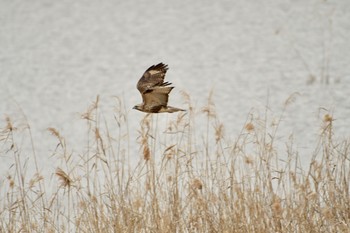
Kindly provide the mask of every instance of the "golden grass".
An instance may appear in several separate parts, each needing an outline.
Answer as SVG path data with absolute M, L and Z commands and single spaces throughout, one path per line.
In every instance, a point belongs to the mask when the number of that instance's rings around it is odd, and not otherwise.
M 276 134 L 282 115 L 276 123 L 250 114 L 240 133 L 235 140 L 228 139 L 224 124 L 218 120 L 214 105 L 209 97 L 208 105 L 197 112 L 191 104 L 189 95 L 184 93 L 189 112 L 172 115 L 163 132 L 157 119 L 166 115 L 146 115 L 140 123 L 138 142 L 140 147 L 138 154 L 134 154 L 130 148 L 130 138 L 127 114 L 122 102 L 118 98 L 114 115 L 114 125 L 109 127 L 102 119 L 99 108 L 99 97 L 82 116 L 82 120 L 86 120 L 88 139 L 79 152 L 72 153 L 67 149 L 66 140 L 56 128 L 49 128 L 47 132 L 57 139 L 58 143 L 54 147 L 53 157 L 61 161 L 63 165 L 52 172 L 53 191 L 48 192 L 47 179 L 41 175 L 34 159 L 37 171 L 33 177 L 26 177 L 26 169 L 31 160 L 24 162 L 16 138 L 24 132 L 7 117 L 0 136 L 1 149 L 0 156 L 14 156 L 14 166 L 4 183 L 0 183 L 0 232 L 350 232 L 350 197 L 349 193 L 350 169 L 350 140 L 335 141 L 333 129 L 333 116 L 327 112 L 322 121 L 322 130 L 308 166 L 302 166 L 298 152 L 295 148 L 292 137 L 287 141 L 284 150 L 276 150 Z M 196 128 L 195 120 L 199 113 L 207 117 L 204 136 Z M 138 164 L 131 164 L 130 157 L 138 157 Z M 286 101 L 285 107 L 293 102 L 294 95 Z M 24 130 L 30 130 L 29 126 Z

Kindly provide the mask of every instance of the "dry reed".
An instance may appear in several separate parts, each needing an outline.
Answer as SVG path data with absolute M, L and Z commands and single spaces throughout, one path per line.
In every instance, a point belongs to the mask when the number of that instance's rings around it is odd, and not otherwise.
M 286 143 L 286 150 L 281 151 L 276 149 L 276 135 L 282 116 L 275 122 L 271 122 L 266 116 L 262 118 L 251 113 L 236 140 L 226 139 L 225 126 L 218 119 L 214 104 L 210 96 L 207 105 L 198 111 L 191 104 L 189 94 L 183 93 L 189 111 L 169 118 L 163 131 L 157 118 L 166 116 L 146 115 L 140 123 L 138 164 L 131 164 L 129 157 L 135 156 L 130 148 L 129 129 L 126 109 L 121 100 L 117 97 L 117 109 L 114 113 L 115 124 L 109 125 L 102 120 L 98 97 L 82 116 L 87 126 L 87 142 L 79 152 L 69 153 L 63 136 L 54 128 L 47 129 L 58 141 L 52 156 L 63 163 L 63 168 L 59 167 L 53 172 L 55 178 L 51 180 L 57 187 L 51 192 L 45 191 L 39 184 L 43 185 L 43 178 L 38 171 L 33 177 L 27 177 L 26 172 L 29 161 L 24 161 L 15 139 L 25 131 L 19 131 L 9 117 L 5 119 L 5 125 L 1 130 L 0 140 L 1 146 L 0 156 L 12 155 L 14 159 L 14 169 L 10 170 L 7 177 L 0 185 L 0 232 L 349 232 L 350 226 L 350 144 L 349 140 L 338 141 L 334 140 L 333 117 L 330 113 L 324 115 L 318 143 L 315 147 L 309 166 L 302 166 L 299 155 L 294 146 L 292 136 Z M 196 118 L 204 116 L 206 120 L 206 127 L 202 135 L 195 124 Z M 285 108 L 294 101 L 294 94 L 285 103 Z

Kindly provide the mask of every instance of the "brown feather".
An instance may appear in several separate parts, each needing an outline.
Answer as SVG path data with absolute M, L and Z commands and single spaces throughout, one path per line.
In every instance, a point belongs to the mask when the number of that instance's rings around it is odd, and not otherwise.
M 168 96 L 170 92 L 174 87 L 157 87 L 152 90 L 143 94 L 142 95 L 144 105 L 155 106 L 153 105 L 167 106 L 168 98 Z
M 167 82 L 164 83 L 164 79 L 167 71 L 168 70 L 168 66 L 162 63 L 159 63 L 159 64 L 151 66 L 145 71 L 143 75 L 140 79 L 137 84 L 137 88 L 140 92 L 142 94 L 148 90 L 156 86 L 166 86 L 172 84 Z
M 168 66 L 162 63 L 159 63 L 148 68 L 140 79 L 137 84 L 137 88 L 142 95 L 143 103 L 134 107 L 136 109 L 145 112 L 157 113 L 160 112 L 168 112 L 185 111 L 178 108 L 167 106 L 169 97 L 169 94 L 174 87 L 168 87 L 172 84 L 164 81 L 165 76 L 168 69 Z

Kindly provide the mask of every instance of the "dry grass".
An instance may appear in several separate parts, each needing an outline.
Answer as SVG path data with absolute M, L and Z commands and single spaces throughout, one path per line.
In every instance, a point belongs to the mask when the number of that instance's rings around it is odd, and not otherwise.
M 104 122 L 99 110 L 99 97 L 82 116 L 82 120 L 86 121 L 88 139 L 79 152 L 72 153 L 67 149 L 66 140 L 57 129 L 49 128 L 47 132 L 57 139 L 58 143 L 54 147 L 53 157 L 59 159 L 64 165 L 53 171 L 54 192 L 47 192 L 46 183 L 39 171 L 32 177 L 26 177 L 27 164 L 37 161 L 24 161 L 16 138 L 26 130 L 31 130 L 28 126 L 22 131 L 7 117 L 1 132 L 0 139 L 1 147 L 0 156 L 14 156 L 14 165 L 5 182 L 0 183 L 0 232 L 350 232 L 350 198 L 349 194 L 350 168 L 350 142 L 346 140 L 338 142 L 334 140 L 333 123 L 333 116 L 329 113 L 324 116 L 319 141 L 314 150 L 309 166 L 301 166 L 300 157 L 293 144 L 292 138 L 287 142 L 284 150 L 276 150 L 276 135 L 282 115 L 276 123 L 250 114 L 240 133 L 235 140 L 229 140 L 223 123 L 218 120 L 215 110 L 215 106 L 209 98 L 207 106 L 198 111 L 192 106 L 188 95 L 184 93 L 189 112 L 171 116 L 162 132 L 157 118 L 167 115 L 146 115 L 140 123 L 138 142 L 140 147 L 138 155 L 133 154 L 130 144 L 127 114 L 122 103 L 118 98 L 114 115 L 114 124 L 110 126 Z M 203 136 L 196 127 L 195 120 L 200 114 L 206 117 L 206 124 Z M 130 157 L 139 157 L 138 164 L 131 164 Z M 286 101 L 285 107 L 293 101 L 293 97 Z

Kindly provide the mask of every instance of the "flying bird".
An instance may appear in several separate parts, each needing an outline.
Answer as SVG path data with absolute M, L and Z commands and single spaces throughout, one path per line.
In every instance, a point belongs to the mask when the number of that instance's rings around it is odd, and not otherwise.
M 137 105 L 132 108 L 143 112 L 152 113 L 159 113 L 166 112 L 171 113 L 179 111 L 186 111 L 180 108 L 172 107 L 167 105 L 169 96 L 169 94 L 174 87 L 170 85 L 173 83 L 165 82 L 164 81 L 165 76 L 168 69 L 168 66 L 162 63 L 159 63 L 148 68 L 140 79 L 137 84 L 137 88 L 141 94 L 143 101 L 143 103 Z

